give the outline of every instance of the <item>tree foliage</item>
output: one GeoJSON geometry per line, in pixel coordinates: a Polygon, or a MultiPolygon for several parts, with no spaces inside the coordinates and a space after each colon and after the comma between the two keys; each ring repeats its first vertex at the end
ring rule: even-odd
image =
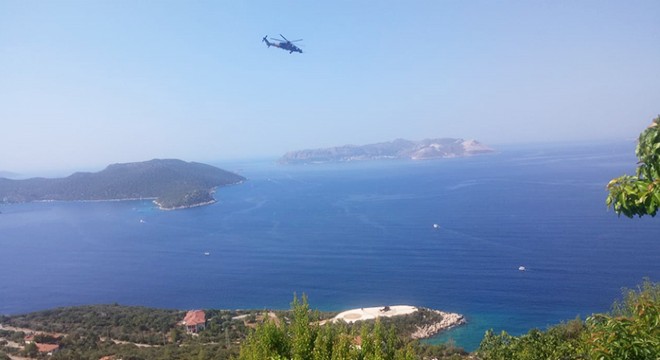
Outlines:
{"type": "Polygon", "coordinates": [[[90,333],[100,336],[110,337],[114,339],[155,345],[166,342],[164,334],[168,333],[183,317],[184,312],[177,310],[164,310],[133,306],[121,306],[114,304],[112,305],[96,305],[59,308],[14,316],[4,321],[8,325],[42,331],[57,333],[75,333],[81,328],[86,335],[90,333]]]}
{"type": "Polygon", "coordinates": [[[660,359],[660,284],[654,284],[647,280],[637,291],[631,290],[626,291],[624,301],[620,303],[615,303],[612,313],[595,315],[587,319],[590,332],[589,344],[591,349],[592,358],[600,360],[628,359],[633,360],[640,359],[660,359]]]}
{"type": "Polygon", "coordinates": [[[574,359],[613,360],[627,360],[660,359],[660,286],[646,280],[638,290],[625,290],[623,302],[615,302],[613,309],[609,314],[594,314],[584,322],[578,319],[549,328],[546,332],[534,329],[522,336],[512,336],[504,332],[498,335],[489,330],[485,335],[478,350],[478,356],[483,360],[574,359]]]}
{"type": "Polygon", "coordinates": [[[660,115],[653,120],[651,125],[640,134],[636,151],[639,165],[635,176],[625,175],[611,180],[607,186],[609,194],[606,200],[607,207],[612,207],[617,214],[622,214],[628,217],[648,215],[655,216],[660,206],[660,115]]]}
{"type": "Polygon", "coordinates": [[[460,349],[450,347],[423,345],[416,341],[405,340],[398,335],[396,326],[386,326],[378,319],[372,322],[363,322],[358,326],[349,326],[343,322],[335,324],[330,322],[320,325],[318,313],[310,310],[305,295],[299,300],[295,295],[292,304],[291,319],[285,318],[278,322],[271,318],[261,325],[242,343],[239,360],[289,359],[312,360],[388,360],[439,359],[460,359],[465,353],[460,349]],[[428,357],[424,354],[434,354],[428,357]]]}

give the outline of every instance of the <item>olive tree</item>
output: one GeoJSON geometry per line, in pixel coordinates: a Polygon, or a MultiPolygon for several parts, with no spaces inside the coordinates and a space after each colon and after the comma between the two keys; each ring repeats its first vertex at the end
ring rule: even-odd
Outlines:
{"type": "Polygon", "coordinates": [[[660,115],[653,120],[651,125],[640,134],[636,150],[636,155],[638,159],[638,167],[635,176],[625,175],[611,180],[607,186],[609,193],[606,201],[607,207],[612,207],[618,215],[622,214],[628,217],[648,215],[654,217],[657,213],[660,206],[660,115]]]}

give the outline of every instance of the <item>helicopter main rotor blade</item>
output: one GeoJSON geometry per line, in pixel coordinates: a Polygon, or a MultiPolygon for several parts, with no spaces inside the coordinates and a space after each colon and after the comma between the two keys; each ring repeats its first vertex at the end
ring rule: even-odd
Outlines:
{"type": "Polygon", "coordinates": [[[304,40],[302,39],[299,39],[290,41],[291,42],[296,42],[304,40]]]}
{"type": "Polygon", "coordinates": [[[272,38],[272,37],[269,39],[281,42],[285,42],[287,41],[280,39],[276,38],[272,38]]]}
{"type": "Polygon", "coordinates": [[[288,42],[289,40],[281,34],[279,35],[288,42]]]}

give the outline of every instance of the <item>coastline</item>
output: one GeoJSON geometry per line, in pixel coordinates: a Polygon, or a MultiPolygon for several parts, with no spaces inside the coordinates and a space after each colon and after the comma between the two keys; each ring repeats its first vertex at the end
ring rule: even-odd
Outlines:
{"type": "Polygon", "coordinates": [[[106,199],[99,199],[77,200],[59,200],[53,199],[41,200],[37,200],[20,202],[16,204],[24,203],[28,203],[32,202],[36,203],[63,202],[83,202],[81,203],[89,202],[110,202],[133,201],[141,201],[154,200],[158,197],[139,197],[137,198],[128,198],[106,199]]]}
{"type": "Polygon", "coordinates": [[[161,200],[162,196],[141,196],[113,198],[81,199],[40,199],[13,201],[8,201],[7,198],[0,199],[0,204],[16,204],[33,202],[38,203],[63,202],[77,202],[81,203],[94,202],[109,202],[132,201],[147,201],[151,200],[159,210],[167,211],[187,209],[209,205],[216,203],[217,201],[214,197],[214,195],[220,187],[243,184],[247,179],[242,177],[237,181],[219,185],[212,186],[209,188],[198,188],[181,194],[181,198],[174,201],[180,203],[175,206],[164,206],[161,200]],[[186,201],[192,201],[188,204],[178,205],[186,201]],[[198,203],[193,201],[198,199],[198,203]]]}
{"type": "Polygon", "coordinates": [[[186,209],[204,206],[213,204],[217,202],[218,201],[214,199],[212,200],[204,202],[188,205],[179,206],[173,207],[164,207],[159,203],[155,200],[151,201],[158,207],[159,210],[168,211],[186,209]]]}
{"type": "Polygon", "coordinates": [[[465,317],[461,314],[425,308],[420,308],[408,305],[398,305],[394,306],[385,306],[345,310],[334,317],[320,324],[322,325],[329,321],[335,323],[341,321],[351,324],[359,321],[374,320],[381,317],[388,318],[401,316],[412,315],[420,311],[420,310],[430,312],[440,317],[440,319],[429,323],[425,323],[415,324],[415,329],[410,336],[413,339],[425,339],[430,338],[442,332],[466,323],[465,317]]]}
{"type": "Polygon", "coordinates": [[[147,201],[151,200],[153,204],[155,204],[158,209],[166,211],[174,210],[191,208],[213,204],[218,201],[214,200],[189,205],[174,207],[164,207],[157,201],[158,197],[141,197],[139,198],[130,198],[108,199],[81,200],[36,200],[31,202],[39,203],[72,202],[85,203],[108,202],[136,201],[147,201]]]}
{"type": "MultiPolygon", "coordinates": [[[[129,198],[107,199],[74,200],[57,200],[53,199],[43,200],[38,200],[23,202],[24,203],[34,202],[35,203],[65,203],[69,202],[80,203],[114,202],[131,201],[147,201],[151,200],[154,205],[160,210],[167,211],[185,209],[209,205],[213,204],[217,202],[215,199],[199,203],[188,205],[173,207],[165,207],[160,204],[157,197],[138,197],[136,198],[129,198]]],[[[1,204],[12,204],[10,203],[0,203],[1,204]]]]}
{"type": "Polygon", "coordinates": [[[464,316],[460,314],[456,313],[451,313],[443,312],[438,310],[428,309],[442,316],[442,321],[431,324],[417,327],[417,331],[411,334],[411,338],[416,339],[425,339],[430,338],[442,332],[450,329],[467,323],[464,316]]]}

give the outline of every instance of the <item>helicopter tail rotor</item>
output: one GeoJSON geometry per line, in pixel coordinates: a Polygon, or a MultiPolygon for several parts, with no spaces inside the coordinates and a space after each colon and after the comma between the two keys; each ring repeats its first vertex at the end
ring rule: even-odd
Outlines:
{"type": "Polygon", "coordinates": [[[267,35],[263,37],[262,41],[266,43],[269,48],[271,44],[270,43],[267,39],[268,35],[267,35]]]}

